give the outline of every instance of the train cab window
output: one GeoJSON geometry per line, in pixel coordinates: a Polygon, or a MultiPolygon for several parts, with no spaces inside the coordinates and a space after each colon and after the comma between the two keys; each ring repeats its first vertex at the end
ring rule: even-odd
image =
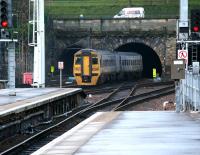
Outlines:
{"type": "Polygon", "coordinates": [[[75,64],[81,64],[82,60],[82,58],[81,57],[77,57],[76,60],[75,64]]]}
{"type": "Polygon", "coordinates": [[[92,59],[92,64],[98,64],[98,58],[94,57],[92,59]]]}

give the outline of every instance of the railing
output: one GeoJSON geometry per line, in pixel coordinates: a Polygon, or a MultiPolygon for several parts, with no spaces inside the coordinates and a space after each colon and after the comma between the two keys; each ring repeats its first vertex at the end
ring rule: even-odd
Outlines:
{"type": "Polygon", "coordinates": [[[185,79],[183,80],[181,80],[180,89],[180,101],[182,101],[183,109],[183,110],[187,110],[198,111],[200,110],[200,74],[192,74],[194,73],[190,70],[185,72],[185,79]]]}

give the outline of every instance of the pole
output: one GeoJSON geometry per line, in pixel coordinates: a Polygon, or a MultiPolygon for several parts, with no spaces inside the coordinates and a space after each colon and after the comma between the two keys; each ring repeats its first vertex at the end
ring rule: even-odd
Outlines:
{"type": "Polygon", "coordinates": [[[28,44],[31,46],[34,46],[34,61],[33,86],[41,87],[45,87],[45,37],[44,18],[44,0],[36,0],[32,1],[30,0],[30,2],[33,2],[33,21],[28,22],[31,23],[33,23],[33,42],[28,44]],[[35,38],[36,34],[38,36],[35,38]]]}
{"type": "Polygon", "coordinates": [[[62,69],[60,69],[60,88],[62,88],[62,69]]]}
{"type": "Polygon", "coordinates": [[[10,90],[9,94],[10,96],[14,96],[16,95],[15,90],[15,65],[16,67],[15,60],[15,44],[14,42],[10,42],[8,48],[8,87],[10,90]]]}
{"type": "MultiPolygon", "coordinates": [[[[177,25],[177,30],[178,34],[177,43],[180,43],[185,46],[183,47],[181,48],[184,49],[188,52],[188,38],[189,34],[188,10],[188,0],[180,0],[180,18],[177,25]],[[186,31],[187,29],[188,31],[186,31]]],[[[187,84],[187,79],[181,79],[180,81],[176,81],[176,112],[180,112],[181,110],[181,105],[184,107],[182,107],[185,112],[186,108],[186,104],[185,95],[186,89],[185,87],[187,84]],[[186,85],[184,85],[185,83],[186,85]]],[[[186,65],[185,69],[187,72],[188,68],[188,59],[186,65]]],[[[188,53],[187,54],[188,56],[188,53]]]]}
{"type": "Polygon", "coordinates": [[[180,88],[179,81],[175,81],[175,85],[176,99],[176,111],[178,114],[181,110],[180,96],[180,88]]]}
{"type": "Polygon", "coordinates": [[[188,27],[188,0],[180,0],[180,21],[179,26],[182,27],[188,27]]]}

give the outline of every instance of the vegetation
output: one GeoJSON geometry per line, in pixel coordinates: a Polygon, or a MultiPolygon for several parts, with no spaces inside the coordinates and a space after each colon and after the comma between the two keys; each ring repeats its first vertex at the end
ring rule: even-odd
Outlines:
{"type": "MultiPolygon", "coordinates": [[[[127,7],[144,7],[145,9],[145,17],[148,18],[175,18],[179,16],[179,0],[45,0],[45,5],[47,13],[51,15],[52,16],[60,18],[77,18],[82,14],[83,14],[85,18],[111,18],[121,10],[122,8],[127,7]]],[[[200,7],[200,1],[198,0],[189,0],[189,8],[191,9],[200,7]]]]}

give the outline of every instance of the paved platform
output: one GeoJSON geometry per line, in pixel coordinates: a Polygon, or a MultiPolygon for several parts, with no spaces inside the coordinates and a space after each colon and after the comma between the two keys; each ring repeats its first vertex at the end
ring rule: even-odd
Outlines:
{"type": "Polygon", "coordinates": [[[17,88],[13,90],[5,89],[1,89],[0,92],[0,117],[3,116],[10,114],[14,112],[17,113],[22,111],[25,109],[29,109],[33,107],[39,106],[48,102],[51,100],[51,102],[54,100],[61,98],[65,96],[70,96],[70,95],[82,92],[82,89],[80,88],[17,88]],[[16,92],[16,96],[9,96],[9,94],[11,91],[15,91],[16,92]]]}
{"type": "Polygon", "coordinates": [[[200,122],[197,117],[192,117],[186,113],[165,112],[141,111],[136,112],[101,112],[97,113],[64,134],[51,142],[31,155],[69,155],[73,154],[78,155],[199,155],[200,141],[200,122]]]}

